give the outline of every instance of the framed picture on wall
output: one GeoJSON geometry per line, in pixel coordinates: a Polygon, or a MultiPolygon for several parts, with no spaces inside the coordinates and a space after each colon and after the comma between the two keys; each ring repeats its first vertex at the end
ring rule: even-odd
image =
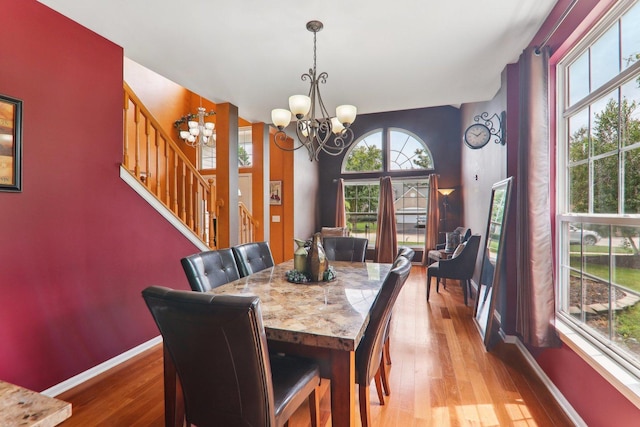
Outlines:
{"type": "Polygon", "coordinates": [[[0,191],[17,192],[21,192],[22,164],[22,101],[2,95],[0,95],[0,191]]]}
{"type": "Polygon", "coordinates": [[[270,205],[281,205],[282,203],[282,181],[270,181],[270,205]]]}

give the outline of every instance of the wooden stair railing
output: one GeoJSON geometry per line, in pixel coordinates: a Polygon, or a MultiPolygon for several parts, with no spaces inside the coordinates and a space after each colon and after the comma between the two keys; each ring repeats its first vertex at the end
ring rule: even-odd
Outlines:
{"type": "Polygon", "coordinates": [[[211,249],[216,249],[216,220],[217,216],[216,189],[213,179],[205,180],[172,139],[164,130],[126,83],[124,83],[124,141],[123,166],[200,239],[211,249]]]}
{"type": "Polygon", "coordinates": [[[254,219],[250,212],[244,204],[245,203],[239,202],[239,244],[254,242],[256,233],[255,232],[259,225],[258,221],[254,219]]]}

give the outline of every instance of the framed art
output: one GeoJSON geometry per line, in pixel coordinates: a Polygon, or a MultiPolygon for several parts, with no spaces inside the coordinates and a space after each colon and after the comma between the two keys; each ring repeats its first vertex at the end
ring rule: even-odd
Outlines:
{"type": "Polygon", "coordinates": [[[281,205],[282,203],[282,181],[270,181],[270,205],[281,205]]]}
{"type": "Polygon", "coordinates": [[[22,171],[21,169],[22,163],[22,101],[12,98],[6,96],[0,95],[0,191],[15,192],[21,192],[22,171]]]}

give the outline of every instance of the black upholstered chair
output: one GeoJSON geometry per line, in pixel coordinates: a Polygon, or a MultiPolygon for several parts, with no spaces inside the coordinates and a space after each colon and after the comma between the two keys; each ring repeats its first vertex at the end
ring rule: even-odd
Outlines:
{"type": "Polygon", "coordinates": [[[300,405],[308,400],[311,411],[312,427],[317,425],[319,410],[317,389],[320,383],[319,366],[307,359],[278,355],[269,355],[258,296],[234,296],[174,290],[168,288],[151,286],[141,293],[154,318],[175,366],[183,391],[186,421],[199,427],[228,426],[283,426],[300,405]]]}
{"type": "Polygon", "coordinates": [[[411,264],[406,258],[400,257],[395,262],[393,267],[387,276],[370,310],[370,320],[365,330],[364,335],[356,350],[355,362],[356,374],[356,382],[359,386],[359,400],[361,421],[363,427],[371,426],[370,405],[370,396],[369,387],[372,379],[374,379],[380,404],[384,406],[384,397],[382,392],[381,375],[385,368],[383,360],[384,331],[390,317],[392,309],[398,295],[410,272],[411,264]]]}
{"type": "Polygon", "coordinates": [[[436,278],[436,290],[439,291],[439,284],[440,278],[453,279],[460,280],[463,288],[464,302],[467,306],[468,298],[468,294],[470,291],[470,280],[473,275],[480,242],[480,235],[471,235],[466,242],[460,245],[464,245],[459,254],[455,255],[450,259],[445,260],[443,259],[428,266],[427,271],[427,286],[426,297],[428,302],[432,276],[436,278]]]}
{"type": "Polygon", "coordinates": [[[253,242],[235,246],[232,248],[235,258],[241,278],[254,273],[274,266],[274,261],[268,242],[253,242]]]}
{"type": "Polygon", "coordinates": [[[328,260],[333,261],[340,261],[361,262],[365,261],[366,250],[368,245],[368,238],[346,237],[323,237],[323,247],[328,260]]]}
{"type": "Polygon", "coordinates": [[[398,248],[398,252],[397,257],[398,257],[402,256],[406,258],[411,262],[413,261],[413,258],[415,254],[415,250],[407,246],[399,246],[398,248]]]}
{"type": "Polygon", "coordinates": [[[203,252],[191,255],[181,259],[181,263],[186,275],[192,291],[204,292],[240,278],[239,272],[237,266],[232,250],[228,248],[224,249],[203,252]]]}

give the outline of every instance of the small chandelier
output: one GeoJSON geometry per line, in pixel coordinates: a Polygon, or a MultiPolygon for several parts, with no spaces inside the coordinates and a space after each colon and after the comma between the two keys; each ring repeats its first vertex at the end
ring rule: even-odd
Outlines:
{"type": "Polygon", "coordinates": [[[205,122],[205,118],[216,114],[214,111],[206,112],[205,107],[199,106],[197,115],[190,113],[182,117],[178,120],[174,122],[174,127],[178,129],[180,138],[184,140],[186,144],[192,147],[203,146],[213,147],[215,142],[214,131],[215,124],[212,122],[205,122]],[[186,123],[186,129],[183,127],[186,123]]]}
{"type": "Polygon", "coordinates": [[[322,22],[313,20],[307,23],[306,27],[308,31],[313,32],[313,67],[308,73],[302,74],[301,79],[310,81],[309,95],[294,95],[289,98],[289,110],[283,109],[272,109],[272,121],[278,130],[274,136],[276,145],[281,149],[288,151],[296,150],[304,146],[308,150],[310,161],[319,160],[319,153],[323,151],[334,156],[338,155],[353,142],[353,131],[349,128],[356,118],[357,110],[354,105],[341,105],[337,107],[335,118],[329,115],[320,94],[319,83],[325,83],[329,75],[325,72],[316,74],[316,33],[323,29],[322,22]],[[296,133],[299,142],[290,147],[285,144],[287,136],[284,130],[290,123],[292,114],[296,117],[296,133]]]}

